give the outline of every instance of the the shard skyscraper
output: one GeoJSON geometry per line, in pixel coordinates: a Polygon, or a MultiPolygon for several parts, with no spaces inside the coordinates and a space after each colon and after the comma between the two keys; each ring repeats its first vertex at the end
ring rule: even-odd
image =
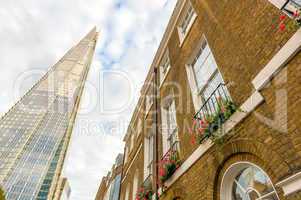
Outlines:
{"type": "Polygon", "coordinates": [[[87,76],[95,49],[98,34],[94,28],[75,46],[68,51],[27,93],[0,119],[0,185],[6,191],[6,200],[39,200],[54,199],[58,181],[60,177],[72,130],[87,76]]]}

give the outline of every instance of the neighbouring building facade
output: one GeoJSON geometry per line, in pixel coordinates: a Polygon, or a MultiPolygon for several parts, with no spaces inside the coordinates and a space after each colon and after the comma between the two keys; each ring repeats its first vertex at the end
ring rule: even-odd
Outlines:
{"type": "Polygon", "coordinates": [[[56,200],[69,200],[71,193],[71,188],[67,178],[66,177],[62,177],[62,179],[61,177],[58,183],[57,189],[56,191],[53,199],[56,200]]]}
{"type": "Polygon", "coordinates": [[[71,136],[72,130],[79,106],[85,83],[95,49],[98,34],[95,27],[76,45],[69,50],[8,112],[0,119],[0,185],[5,190],[6,200],[38,200],[55,199],[54,195],[57,190],[61,190],[59,182],[63,165],[71,136]]]}
{"type": "Polygon", "coordinates": [[[96,196],[95,200],[119,200],[120,189],[121,179],[122,170],[123,158],[123,154],[119,154],[116,158],[115,162],[110,172],[108,172],[107,176],[103,177],[100,184],[99,189],[96,196]]]}
{"type": "Polygon", "coordinates": [[[160,199],[165,200],[280,200],[301,200],[301,120],[299,112],[301,111],[301,41],[300,16],[301,0],[179,0],[177,3],[141,91],[141,95],[124,138],[125,146],[121,183],[120,200],[160,199]]]}

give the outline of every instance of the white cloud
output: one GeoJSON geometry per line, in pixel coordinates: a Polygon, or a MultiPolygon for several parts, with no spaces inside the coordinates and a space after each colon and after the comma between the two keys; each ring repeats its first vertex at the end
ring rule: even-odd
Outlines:
{"type": "Polygon", "coordinates": [[[122,139],[129,121],[142,84],[160,41],[169,17],[176,0],[126,0],[122,1],[114,0],[62,0],[27,0],[25,1],[0,1],[0,21],[1,25],[0,34],[0,67],[1,71],[0,82],[0,113],[5,112],[15,101],[14,97],[11,92],[15,81],[22,72],[31,69],[40,69],[45,70],[51,66],[72,46],[95,25],[100,29],[100,35],[90,73],[88,79],[88,83],[91,87],[86,88],[82,104],[82,109],[87,107],[94,101],[99,102],[103,96],[108,104],[106,108],[115,108],[122,104],[121,99],[128,98],[132,100],[122,111],[109,114],[104,113],[101,105],[96,106],[87,113],[81,113],[78,117],[64,170],[64,174],[68,177],[71,185],[72,192],[71,200],[89,200],[94,198],[102,177],[110,170],[116,155],[123,150],[122,139]],[[126,84],[124,79],[112,76],[105,77],[107,87],[104,93],[99,82],[101,72],[108,69],[121,70],[129,76],[132,83],[126,84]],[[130,97],[130,89],[134,91],[130,97]]]}

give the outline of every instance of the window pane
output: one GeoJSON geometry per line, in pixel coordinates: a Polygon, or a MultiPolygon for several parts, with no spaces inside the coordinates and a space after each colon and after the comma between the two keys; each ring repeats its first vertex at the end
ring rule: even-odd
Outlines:
{"type": "Polygon", "coordinates": [[[236,184],[234,182],[234,185],[232,191],[232,199],[235,200],[249,200],[248,196],[247,196],[243,190],[236,184]]]}
{"type": "Polygon", "coordinates": [[[287,14],[292,16],[293,14],[301,8],[301,0],[290,0],[285,6],[283,9],[287,14]]]}
{"type": "Polygon", "coordinates": [[[232,196],[233,200],[240,200],[244,199],[249,200],[257,200],[261,199],[270,200],[277,200],[278,198],[270,180],[260,169],[253,166],[250,166],[241,171],[241,172],[236,178],[236,180],[232,189],[232,196]]]}
{"type": "Polygon", "coordinates": [[[217,65],[212,54],[210,49],[208,45],[206,45],[205,49],[203,49],[201,53],[198,57],[193,67],[195,73],[195,77],[197,82],[198,88],[201,90],[206,84],[210,78],[217,69],[217,65]]]}
{"type": "MultiPolygon", "coordinates": [[[[216,72],[216,74],[214,76],[208,83],[204,89],[202,93],[202,97],[206,100],[207,100],[218,86],[222,83],[223,83],[223,80],[220,73],[218,72],[216,72]]],[[[224,97],[224,95],[222,94],[219,95],[219,92],[216,97],[220,96],[224,97]]],[[[217,99],[213,98],[214,101],[217,101],[215,100],[217,99]]]]}

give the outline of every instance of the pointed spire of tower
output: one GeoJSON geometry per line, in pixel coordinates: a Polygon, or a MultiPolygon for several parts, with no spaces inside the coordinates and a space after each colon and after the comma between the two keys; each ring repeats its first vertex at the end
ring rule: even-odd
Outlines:
{"type": "Polygon", "coordinates": [[[0,121],[0,145],[2,149],[0,153],[0,182],[3,186],[5,190],[7,200],[22,199],[52,199],[56,189],[57,182],[61,173],[62,168],[72,131],[83,90],[96,45],[97,34],[95,26],[79,43],[68,51],[49,71],[0,121]],[[16,193],[13,188],[22,188],[16,193]],[[16,123],[7,123],[11,121],[16,121],[16,123]]]}

